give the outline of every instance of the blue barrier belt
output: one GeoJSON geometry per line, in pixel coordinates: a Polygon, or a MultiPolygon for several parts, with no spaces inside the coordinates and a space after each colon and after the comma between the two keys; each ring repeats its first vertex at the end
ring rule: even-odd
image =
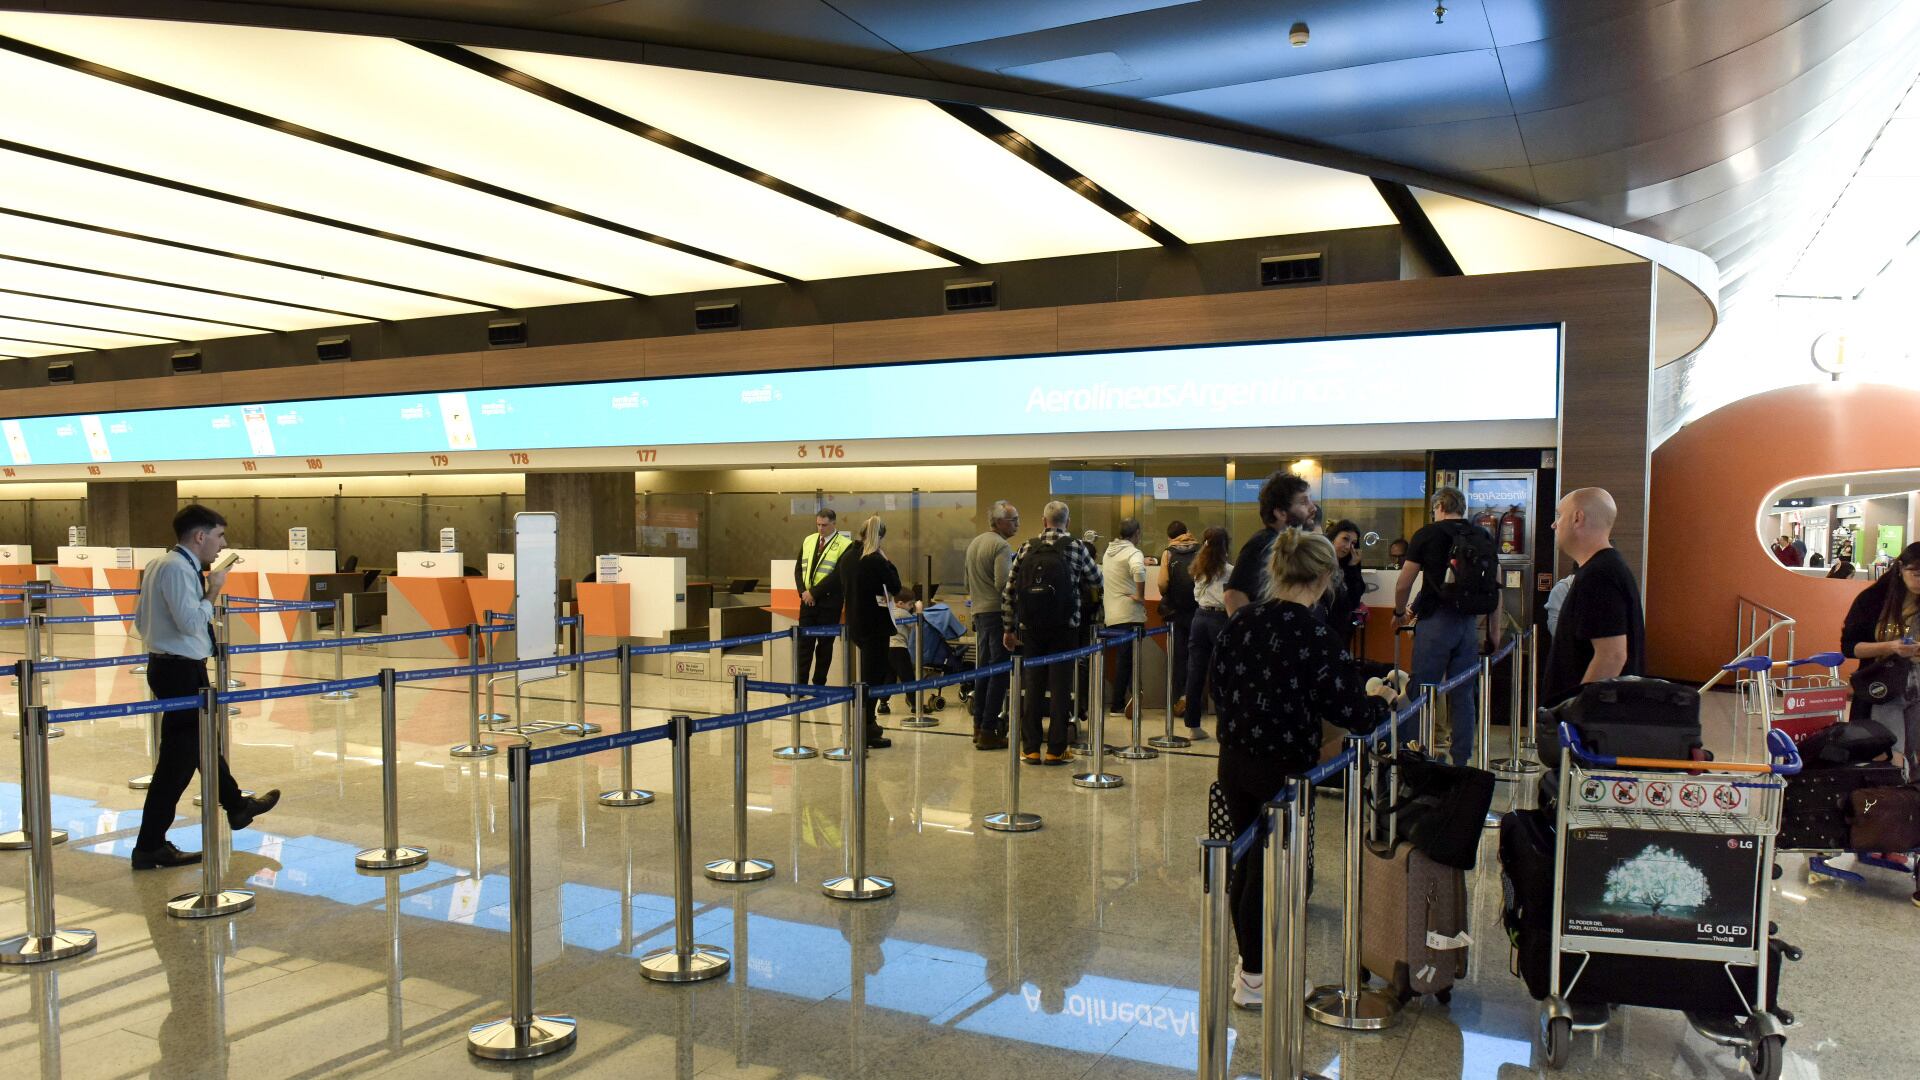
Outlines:
{"type": "Polygon", "coordinates": [[[807,626],[799,628],[802,637],[838,637],[841,632],[841,626],[837,624],[827,625],[807,626]]]}
{"type": "Polygon", "coordinates": [[[552,746],[531,748],[528,758],[531,764],[538,765],[600,752],[607,750],[666,739],[671,735],[671,724],[643,729],[612,733],[552,746]]]}
{"type": "Polygon", "coordinates": [[[44,594],[50,599],[77,599],[97,597],[124,596],[139,596],[140,589],[88,589],[53,586],[44,594]]]}
{"type": "Polygon", "coordinates": [[[197,710],[201,703],[200,697],[191,695],[163,699],[82,707],[48,711],[47,720],[49,724],[131,716],[152,713],[197,710]]]}
{"type": "Polygon", "coordinates": [[[135,617],[132,613],[124,614],[42,617],[42,625],[93,623],[116,621],[132,621],[135,617]]]}
{"type": "MultiPolygon", "coordinates": [[[[319,639],[312,641],[300,642],[259,643],[227,646],[228,655],[237,655],[305,649],[330,648],[342,645],[343,641],[328,639],[319,639]]],[[[464,636],[466,631],[464,627],[430,630],[351,639],[355,646],[375,645],[416,640],[464,636]]]]}
{"type": "MultiPolygon", "coordinates": [[[[888,697],[898,694],[918,693],[922,691],[973,682],[1011,672],[1012,668],[1011,661],[1002,661],[975,669],[907,682],[868,687],[868,694],[873,697],[888,697]]],[[[1035,661],[1025,661],[1027,667],[1035,667],[1035,661]]],[[[1054,656],[1063,659],[1070,655],[1062,653],[1054,656]]]]}
{"type": "Polygon", "coordinates": [[[284,699],[328,693],[337,691],[373,688],[379,686],[380,676],[370,676],[327,682],[298,684],[245,690],[221,694],[218,700],[231,704],[284,699]]]}
{"type": "Polygon", "coordinates": [[[840,703],[851,698],[851,693],[842,691],[834,694],[825,695],[815,700],[787,703],[744,712],[697,719],[692,721],[692,731],[696,734],[780,718],[840,703]]]}
{"type": "Polygon", "coordinates": [[[1111,642],[1104,640],[1063,652],[1023,659],[1024,668],[1029,670],[1071,660],[1092,656],[1110,646],[1111,642]]]}
{"type": "Polygon", "coordinates": [[[1162,636],[1170,633],[1172,628],[1171,624],[1162,624],[1164,625],[1147,629],[1142,636],[1146,637],[1162,636]]]}
{"type": "Polygon", "coordinates": [[[709,651],[759,643],[786,638],[788,632],[771,632],[713,640],[632,647],[632,655],[652,655],[677,652],[709,651]]]}
{"type": "Polygon", "coordinates": [[[0,620],[0,628],[20,627],[28,624],[29,618],[17,618],[0,620]]]}
{"type": "Polygon", "coordinates": [[[462,665],[440,668],[395,672],[396,682],[428,681],[435,679],[539,669],[569,667],[577,663],[586,663],[616,658],[617,650],[601,650],[603,651],[534,658],[477,665],[462,665]]]}
{"type": "Polygon", "coordinates": [[[139,664],[147,661],[149,654],[141,653],[118,656],[55,661],[34,664],[34,670],[38,672],[47,672],[95,669],[115,666],[139,664]]]}

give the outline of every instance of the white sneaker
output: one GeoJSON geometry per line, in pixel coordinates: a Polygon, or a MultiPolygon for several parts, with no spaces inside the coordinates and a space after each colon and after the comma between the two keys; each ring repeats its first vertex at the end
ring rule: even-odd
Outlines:
{"type": "Polygon", "coordinates": [[[1262,975],[1250,975],[1242,971],[1237,971],[1232,994],[1233,1004],[1244,1009],[1257,1009],[1262,1008],[1264,979],[1262,975]]]}

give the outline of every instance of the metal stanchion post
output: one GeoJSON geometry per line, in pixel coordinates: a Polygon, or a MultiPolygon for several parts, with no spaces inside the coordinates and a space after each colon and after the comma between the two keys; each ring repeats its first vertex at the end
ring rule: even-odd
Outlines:
{"type": "MultiPolygon", "coordinates": [[[[1477,707],[1475,747],[1471,759],[1472,766],[1483,770],[1487,769],[1490,756],[1491,721],[1492,663],[1490,656],[1481,656],[1477,685],[1477,707]]],[[[1489,808],[1482,823],[1484,828],[1497,828],[1502,814],[1489,808]]]]}
{"type": "MultiPolygon", "coordinates": [[[[846,762],[852,758],[853,727],[857,722],[863,729],[861,740],[864,744],[864,713],[855,707],[856,703],[853,698],[847,698],[841,705],[842,725],[840,745],[827,749],[822,755],[827,761],[846,762]]],[[[862,681],[866,673],[858,670],[858,659],[851,645],[847,625],[843,623],[839,629],[838,640],[842,648],[845,664],[845,685],[850,688],[862,681]]],[[[859,699],[864,708],[864,695],[859,699]]]]}
{"type": "Polygon", "coordinates": [[[1203,899],[1201,922],[1202,951],[1199,996],[1198,1080],[1226,1080],[1229,1061],[1228,1038],[1229,964],[1227,959],[1231,927],[1227,883],[1232,841],[1207,838],[1200,841],[1203,899]]]}
{"type": "Polygon", "coordinates": [[[199,712],[199,769],[201,793],[202,884],[200,891],[175,897],[167,904],[169,914],[180,918],[201,918],[226,915],[253,907],[255,894],[246,890],[222,888],[226,861],[221,826],[222,812],[218,803],[218,781],[221,759],[221,729],[225,727],[225,717],[217,685],[202,690],[199,712]]]}
{"type": "MultiPolygon", "coordinates": [[[[1008,807],[1005,811],[986,814],[981,821],[988,830],[1004,832],[1024,832],[1037,830],[1042,824],[1041,816],[1034,813],[1023,813],[1020,809],[1021,738],[1018,724],[1010,724],[1008,743],[1008,775],[1007,779],[1008,807]]],[[[1010,686],[1016,688],[1023,684],[1023,658],[1015,655],[1011,660],[1010,686]]],[[[1017,703],[1010,715],[1018,717],[1017,703]]]]}
{"type": "MultiPolygon", "coordinates": [[[[335,656],[334,682],[344,681],[344,651],[347,635],[353,619],[354,593],[347,592],[334,602],[335,656]]],[[[357,691],[350,689],[338,689],[319,695],[324,700],[350,700],[357,697],[357,691]]]]}
{"type": "Polygon", "coordinates": [[[1531,645],[1527,651],[1524,718],[1526,731],[1523,751],[1536,751],[1538,746],[1535,727],[1538,710],[1538,686],[1539,642],[1536,629],[1531,645]]]}
{"type": "Polygon", "coordinates": [[[1291,1080],[1299,1074],[1290,1052],[1293,1028],[1304,1023],[1287,990],[1292,908],[1288,891],[1294,886],[1291,853],[1301,840],[1287,832],[1296,817],[1292,812],[1303,797],[1304,786],[1296,781],[1288,781],[1289,803],[1270,802],[1263,811],[1267,828],[1263,867],[1262,1010],[1262,1080],[1291,1080]]]}
{"type": "Polygon", "coordinates": [[[1497,772],[1510,775],[1528,775],[1541,771],[1540,765],[1524,756],[1522,730],[1527,718],[1525,679],[1528,668],[1526,658],[1535,645],[1531,630],[1521,630],[1516,637],[1510,660],[1511,672],[1508,756],[1494,762],[1493,767],[1497,772]]]}
{"type": "MultiPolygon", "coordinates": [[[[1082,706],[1080,686],[1083,666],[1092,671],[1096,662],[1091,658],[1076,658],[1073,662],[1073,675],[1069,685],[1069,722],[1075,737],[1070,741],[1069,748],[1078,753],[1089,753],[1091,709],[1087,710],[1089,723],[1081,723],[1079,719],[1082,711],[1082,706]]],[[[1091,683],[1097,681],[1089,674],[1089,697],[1092,693],[1091,683]]],[[[1098,627],[1094,627],[1094,637],[1098,638],[1098,627]]]]}
{"type": "Polygon", "coordinates": [[[521,744],[510,746],[508,754],[510,947],[511,951],[511,1015],[471,1027],[468,1036],[468,1051],[476,1057],[500,1060],[526,1059],[554,1053],[574,1044],[578,1027],[573,1017],[561,1015],[535,1015],[533,1005],[533,919],[530,820],[530,746],[521,744]]]}
{"type": "MultiPolygon", "coordinates": [[[[39,613],[29,613],[26,631],[29,640],[24,655],[30,659],[39,655],[42,641],[50,641],[51,635],[44,628],[44,615],[39,613]]],[[[49,681],[47,677],[36,674],[30,682],[21,684],[20,708],[23,715],[28,705],[45,703],[41,686],[49,681]]],[[[56,727],[51,727],[46,733],[46,738],[55,739],[63,737],[65,732],[56,727]]],[[[58,663],[60,658],[51,656],[41,656],[37,663],[58,663]]]]}
{"type": "Polygon", "coordinates": [[[726,950],[693,942],[691,823],[691,718],[683,714],[672,717],[674,845],[674,945],[643,955],[640,966],[643,977],[653,981],[679,983],[700,981],[724,975],[732,962],[726,950]]]}
{"type": "Polygon", "coordinates": [[[1149,740],[1149,745],[1164,749],[1191,747],[1191,740],[1175,734],[1176,671],[1175,666],[1177,627],[1169,623],[1167,637],[1164,711],[1165,715],[1164,733],[1149,740]]]}
{"type": "MultiPolygon", "coordinates": [[[[733,780],[734,788],[732,857],[707,863],[703,872],[709,879],[730,882],[744,882],[762,880],[771,876],[775,868],[772,861],[747,857],[747,726],[743,723],[733,727],[733,780]]],[[[735,712],[744,714],[748,707],[747,677],[743,674],[735,676],[735,712]]]]}
{"type": "MultiPolygon", "coordinates": [[[[818,756],[817,749],[803,743],[801,725],[801,714],[795,713],[790,719],[790,741],[788,745],[774,749],[772,753],[776,759],[792,761],[808,759],[818,756]]],[[[790,629],[790,640],[793,656],[793,673],[792,682],[796,685],[807,685],[807,672],[802,668],[800,642],[805,639],[805,627],[797,625],[790,629]]]]}
{"type": "MultiPolygon", "coordinates": [[[[628,745],[620,748],[620,787],[616,790],[602,792],[597,799],[602,806],[627,807],[649,804],[655,799],[652,792],[636,788],[633,781],[632,746],[628,745]]],[[[617,649],[616,660],[618,685],[619,730],[624,733],[631,730],[632,694],[632,645],[622,643],[617,649]]]]}
{"type": "MultiPolygon", "coordinates": [[[[31,710],[39,705],[37,662],[32,657],[39,651],[30,644],[23,659],[14,665],[18,692],[18,712],[23,719],[31,710]]],[[[25,759],[23,756],[23,770],[21,828],[0,834],[0,850],[27,850],[33,847],[28,791],[24,781],[25,774],[25,759]]],[[[68,832],[54,828],[51,832],[51,842],[56,845],[68,840],[68,832]]],[[[24,721],[21,729],[15,737],[25,741],[26,731],[24,721]]]]}
{"type": "Polygon", "coordinates": [[[870,900],[890,896],[896,888],[891,879],[867,873],[865,860],[866,810],[865,776],[867,745],[864,719],[867,693],[866,683],[860,682],[854,685],[854,695],[851,702],[854,718],[850,733],[851,754],[847,781],[850,786],[849,817],[843,828],[846,848],[846,875],[823,882],[823,890],[829,897],[846,900],[870,900]]]}
{"type": "MultiPolygon", "coordinates": [[[[1288,1054],[1292,1069],[1289,1078],[1298,1077],[1302,1080],[1325,1080],[1321,1075],[1306,1071],[1304,1048],[1306,1025],[1303,1013],[1304,990],[1306,979],[1308,894],[1311,886],[1309,813],[1314,795],[1314,786],[1304,782],[1295,782],[1295,798],[1289,806],[1291,845],[1288,852],[1288,877],[1293,886],[1284,895],[1291,908],[1287,922],[1289,937],[1286,972],[1281,984],[1287,991],[1286,1004],[1291,1021],[1288,1054]]],[[[1272,987],[1272,977],[1269,973],[1267,986],[1272,987]]]]}
{"type": "MultiPolygon", "coordinates": [[[[924,614],[916,614],[910,624],[909,641],[912,652],[912,678],[917,684],[923,677],[923,655],[922,650],[925,621],[924,614]]],[[[927,728],[937,726],[939,722],[937,717],[926,715],[921,708],[924,698],[924,692],[916,690],[906,695],[909,715],[900,721],[901,726],[909,728],[927,728]]]]}
{"type": "Polygon", "coordinates": [[[1131,641],[1125,647],[1132,649],[1132,662],[1130,669],[1129,703],[1131,710],[1131,720],[1129,745],[1117,751],[1116,756],[1124,760],[1145,760],[1157,758],[1159,752],[1142,743],[1142,726],[1143,712],[1141,694],[1141,663],[1143,654],[1144,626],[1134,626],[1131,641]]]}
{"type": "MultiPolygon", "coordinates": [[[[227,648],[230,642],[230,624],[231,612],[227,601],[224,597],[215,602],[215,625],[217,632],[213,654],[215,665],[215,676],[214,685],[221,688],[223,692],[243,688],[243,684],[231,678],[227,648]]],[[[224,714],[229,717],[238,715],[240,711],[237,705],[228,705],[224,714]]],[[[222,724],[223,731],[228,730],[227,725],[222,724]]]]}
{"type": "Polygon", "coordinates": [[[394,669],[387,668],[380,671],[383,826],[383,842],[381,847],[361,851],[355,857],[355,865],[364,869],[393,869],[419,865],[428,859],[428,851],[422,847],[401,845],[398,839],[397,687],[394,669]]]}
{"type": "MultiPolygon", "coordinates": [[[[601,725],[589,723],[586,719],[586,661],[576,659],[573,664],[573,692],[574,730],[583,737],[599,733],[603,730],[601,725]]],[[[573,652],[577,658],[585,653],[585,636],[583,616],[576,614],[575,618],[579,620],[571,624],[573,652]]]]}
{"type": "Polygon", "coordinates": [[[476,758],[492,756],[498,752],[498,746],[482,742],[480,731],[481,715],[479,705],[480,666],[479,627],[470,622],[465,630],[469,664],[468,679],[469,742],[451,748],[449,752],[451,756],[459,758],[476,758]]]}
{"type": "Polygon", "coordinates": [[[1106,748],[1105,737],[1106,704],[1102,666],[1104,653],[1103,649],[1095,651],[1088,659],[1089,669],[1088,687],[1091,699],[1089,713],[1091,728],[1087,744],[1093,759],[1089,771],[1072,776],[1072,783],[1076,786],[1095,789],[1107,789],[1120,786],[1125,782],[1122,776],[1105,772],[1104,762],[1106,748]]]}
{"type": "MultiPolygon", "coordinates": [[[[34,838],[28,860],[28,880],[26,892],[26,934],[0,942],[0,965],[34,964],[70,957],[94,950],[98,941],[93,931],[85,929],[60,929],[55,924],[52,845],[49,841],[51,813],[46,738],[46,707],[35,704],[21,713],[20,747],[23,832],[34,838]]],[[[23,660],[17,669],[31,676],[31,664],[23,660]]]]}
{"type": "Polygon", "coordinates": [[[1346,1030],[1374,1031],[1390,1026],[1399,1015],[1400,1005],[1395,997],[1381,990],[1362,988],[1360,974],[1361,919],[1362,795],[1364,736],[1350,733],[1346,740],[1346,751],[1353,757],[1345,769],[1344,815],[1346,832],[1344,862],[1342,939],[1343,945],[1342,984],[1316,987],[1305,1001],[1305,1013],[1320,1023],[1346,1030]]]}
{"type": "MultiPolygon", "coordinates": [[[[157,714],[149,713],[146,717],[146,732],[147,754],[150,763],[157,762],[158,755],[161,717],[157,714]]],[[[152,775],[150,772],[128,780],[128,788],[135,790],[147,790],[151,785],[152,775]]]]}
{"type": "Polygon", "coordinates": [[[1440,696],[1435,683],[1427,683],[1422,686],[1423,699],[1418,719],[1418,737],[1422,751],[1428,754],[1435,753],[1434,745],[1440,696]]]}

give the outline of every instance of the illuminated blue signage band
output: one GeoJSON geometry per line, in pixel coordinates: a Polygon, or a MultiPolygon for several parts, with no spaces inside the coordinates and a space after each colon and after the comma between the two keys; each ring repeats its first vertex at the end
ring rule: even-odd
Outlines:
{"type": "Polygon", "coordinates": [[[1550,327],[787,371],[121,412],[0,420],[10,462],[20,466],[407,453],[1075,433],[1543,419],[1557,415],[1558,331],[1550,327]]]}

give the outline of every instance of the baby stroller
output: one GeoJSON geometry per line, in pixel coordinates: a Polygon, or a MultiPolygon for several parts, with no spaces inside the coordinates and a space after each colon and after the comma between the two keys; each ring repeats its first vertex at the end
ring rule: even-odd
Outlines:
{"type": "MultiPolygon", "coordinates": [[[[965,632],[947,604],[935,602],[926,606],[921,614],[924,621],[920,629],[921,651],[920,671],[916,677],[910,645],[912,640],[914,617],[903,607],[894,606],[895,628],[890,650],[894,678],[899,682],[972,670],[974,665],[968,653],[952,643],[965,632]]],[[[946,701],[941,691],[936,688],[921,704],[909,703],[909,711],[918,714],[922,704],[928,712],[945,709],[946,701]]],[[[890,713],[889,699],[882,697],[876,710],[884,715],[890,713]]]]}

